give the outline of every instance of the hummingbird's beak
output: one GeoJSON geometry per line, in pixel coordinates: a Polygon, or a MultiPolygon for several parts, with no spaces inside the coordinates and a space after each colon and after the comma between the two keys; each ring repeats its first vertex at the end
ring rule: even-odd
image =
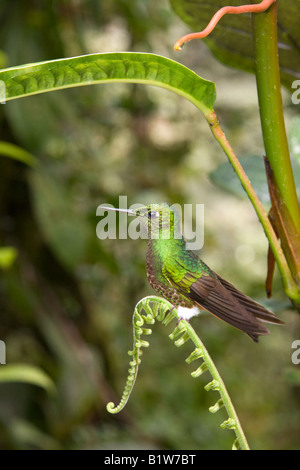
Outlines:
{"type": "Polygon", "coordinates": [[[129,209],[122,209],[118,208],[110,207],[101,206],[101,209],[111,211],[124,212],[129,214],[132,215],[136,216],[136,212],[129,209]]]}

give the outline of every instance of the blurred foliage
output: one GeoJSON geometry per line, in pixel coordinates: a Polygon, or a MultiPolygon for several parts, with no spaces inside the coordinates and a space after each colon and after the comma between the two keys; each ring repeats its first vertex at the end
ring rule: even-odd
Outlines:
{"type": "Polygon", "coordinates": [[[1,368],[0,373],[0,383],[7,382],[27,382],[41,387],[48,391],[53,393],[55,389],[53,383],[45,373],[39,369],[33,366],[21,364],[13,364],[1,368]]]}
{"type": "MultiPolygon", "coordinates": [[[[229,194],[211,183],[208,175],[225,161],[199,112],[189,103],[165,90],[142,86],[114,85],[80,88],[27,98],[0,106],[0,141],[19,147],[39,160],[35,169],[15,159],[0,157],[0,245],[17,251],[5,270],[0,270],[0,339],[6,342],[7,365],[24,363],[42,370],[55,384],[56,393],[52,394],[30,383],[0,383],[0,446],[4,449],[81,449],[86,448],[109,449],[214,449],[231,447],[232,435],[217,428],[222,419],[207,412],[214,399],[203,389],[206,381],[192,379],[182,350],[177,350],[167,337],[171,329],[155,326],[131,400],[124,412],[115,416],[108,415],[105,406],[108,401],[118,401],[127,373],[127,350],[131,348],[131,318],[135,304],[143,296],[152,293],[145,276],[146,241],[137,240],[98,240],[96,236],[96,208],[102,203],[118,204],[118,195],[127,195],[128,203],[162,201],[205,204],[205,244],[201,255],[212,268],[254,297],[264,300],[267,242],[248,201],[229,194]]],[[[203,43],[192,45],[176,57],[171,45],[187,30],[172,11],[167,1],[149,0],[49,0],[20,2],[16,0],[2,0],[0,7],[0,62],[3,67],[87,53],[123,50],[154,52],[180,61],[217,84],[218,97],[216,110],[226,128],[227,135],[238,155],[263,155],[254,76],[230,70],[217,63],[203,43]]],[[[235,405],[251,447],[256,449],[277,448],[290,449],[299,447],[299,383],[295,379],[299,367],[291,363],[291,342],[300,336],[299,321],[287,305],[277,276],[271,305],[286,323],[284,328],[271,327],[273,333],[255,345],[246,336],[210,316],[196,318],[193,323],[217,365],[235,405]]],[[[288,123],[298,110],[285,100],[288,123]]]]}
{"type": "Polygon", "coordinates": [[[13,144],[6,142],[0,142],[0,155],[15,159],[24,163],[30,166],[35,166],[37,162],[37,160],[31,154],[27,152],[23,149],[13,144]]]}

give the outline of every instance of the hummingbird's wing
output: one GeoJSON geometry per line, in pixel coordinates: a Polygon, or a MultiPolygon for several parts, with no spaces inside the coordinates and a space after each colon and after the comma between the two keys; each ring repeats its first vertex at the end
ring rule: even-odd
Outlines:
{"type": "Polygon", "coordinates": [[[191,264],[188,258],[189,266],[183,266],[187,263],[181,258],[175,262],[180,264],[181,269],[176,271],[176,275],[174,275],[174,258],[172,261],[172,270],[166,266],[166,275],[170,283],[174,285],[183,295],[192,300],[201,308],[208,311],[229,324],[243,331],[250,336],[257,343],[259,335],[266,335],[270,332],[260,320],[267,321],[274,323],[282,323],[275,315],[237,289],[231,284],[220,277],[206,266],[203,262],[198,259],[198,269],[195,268],[195,263],[191,264]],[[177,275],[180,270],[181,276],[177,275]]]}
{"type": "Polygon", "coordinates": [[[274,313],[267,309],[263,306],[246,295],[229,282],[221,277],[222,276],[216,275],[224,287],[229,290],[232,294],[247,310],[247,311],[252,313],[259,319],[265,322],[282,325],[284,324],[274,313]]]}

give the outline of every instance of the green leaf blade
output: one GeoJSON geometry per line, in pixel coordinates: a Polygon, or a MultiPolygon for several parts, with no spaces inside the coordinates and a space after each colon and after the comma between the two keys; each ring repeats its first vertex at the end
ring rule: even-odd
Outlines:
{"type": "Polygon", "coordinates": [[[37,367],[26,364],[12,364],[1,366],[0,371],[0,383],[13,382],[23,382],[35,385],[44,388],[48,392],[53,393],[55,389],[54,384],[48,375],[43,371],[37,367]]]}
{"type": "Polygon", "coordinates": [[[200,77],[196,73],[179,63],[158,55],[146,53],[119,53],[93,54],[65,59],[61,59],[16,67],[0,71],[0,80],[5,83],[6,101],[31,95],[73,87],[112,82],[142,83],[156,86],[167,89],[187,98],[205,114],[211,112],[216,98],[215,84],[200,77]]]}

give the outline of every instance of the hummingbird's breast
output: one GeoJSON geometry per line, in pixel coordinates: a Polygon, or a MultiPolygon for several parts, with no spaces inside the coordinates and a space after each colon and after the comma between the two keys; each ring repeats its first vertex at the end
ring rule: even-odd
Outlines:
{"type": "Polygon", "coordinates": [[[175,256],[169,246],[162,247],[163,241],[161,240],[149,240],[146,259],[146,263],[148,282],[155,291],[174,305],[174,307],[182,307],[191,308],[195,303],[186,297],[172,284],[170,282],[164,273],[164,264],[167,257],[175,256]]]}

